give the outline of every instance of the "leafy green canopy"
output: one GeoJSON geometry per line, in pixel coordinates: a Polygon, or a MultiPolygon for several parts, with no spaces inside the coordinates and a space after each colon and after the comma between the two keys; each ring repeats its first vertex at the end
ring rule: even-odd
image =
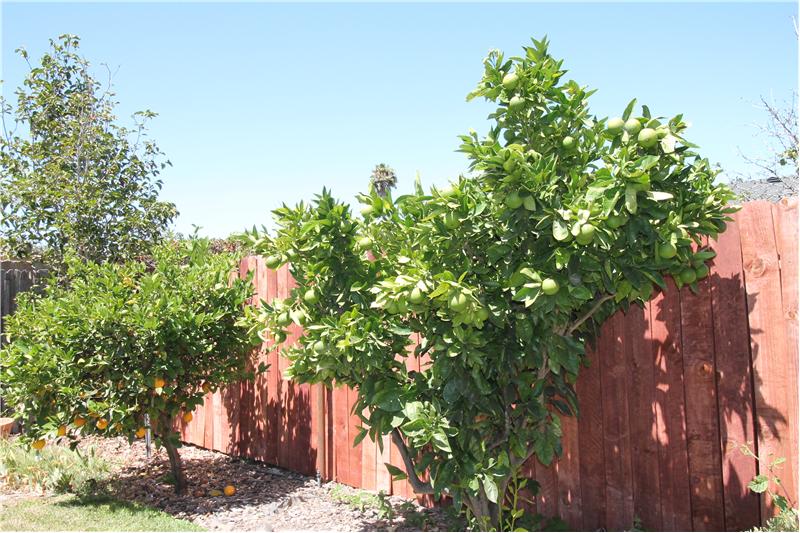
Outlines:
{"type": "Polygon", "coordinates": [[[593,118],[588,109],[589,90],[563,78],[562,64],[547,53],[547,41],[534,41],[522,57],[506,58],[493,50],[485,61],[485,74],[469,98],[480,96],[498,104],[488,136],[464,135],[461,150],[470,158],[471,176],[461,177],[444,190],[425,192],[418,182],[414,194],[385,199],[373,192],[360,196],[363,218],[356,218],[326,190],[311,203],[276,209],[277,236],[253,233],[247,237],[272,267],[287,260],[298,285],[288,300],[269,302],[260,311],[270,333],[280,341],[291,321],[306,327],[304,336],[285,352],[291,361],[288,374],[297,381],[358,386],[357,412],[365,424],[357,440],[391,434],[404,458],[408,477],[417,492],[448,493],[467,505],[480,527],[507,527],[504,499],[522,464],[533,455],[547,465],[561,450],[560,416],[578,412],[574,385],[585,358],[584,346],[608,315],[633,303],[646,302],[669,274],[682,286],[707,275],[712,252],[697,245],[724,229],[731,192],[713,182],[716,173],[683,136],[686,126],[680,115],[668,120],[652,117],[647,107],[635,116],[633,101],[618,119],[593,118]],[[427,355],[419,372],[407,370],[404,357],[427,355]],[[411,353],[405,352],[413,333],[422,339],[411,353]]]}
{"type": "Polygon", "coordinates": [[[179,412],[190,412],[202,402],[206,391],[253,374],[245,368],[258,335],[242,309],[252,295],[252,282],[231,276],[236,264],[232,255],[211,253],[207,240],[197,239],[157,246],[150,263],[132,262],[123,265],[90,263],[67,257],[69,287],[52,282],[41,297],[28,292],[19,296],[17,311],[7,321],[8,344],[0,351],[0,393],[27,424],[27,435],[32,438],[55,437],[66,430],[69,439],[92,433],[133,436],[144,424],[144,413],[160,425],[158,438],[171,438],[176,446],[178,440],[171,432],[171,422],[179,412]]]}
{"type": "MultiPolygon", "coordinates": [[[[88,62],[78,55],[79,38],[66,35],[51,43],[51,50],[42,57],[39,65],[32,67],[21,88],[16,89],[16,109],[0,97],[0,113],[3,128],[0,137],[0,253],[14,257],[36,257],[59,267],[68,251],[91,261],[120,261],[147,253],[152,244],[160,241],[168,225],[178,212],[173,204],[157,200],[162,182],[156,178],[168,162],[161,162],[162,154],[154,142],[146,137],[145,122],[156,115],[148,110],[134,114],[135,126],[131,129],[117,125],[113,110],[116,104],[110,85],[104,87],[91,75],[88,62]]],[[[21,48],[18,53],[28,62],[28,53],[21,48]]]]}

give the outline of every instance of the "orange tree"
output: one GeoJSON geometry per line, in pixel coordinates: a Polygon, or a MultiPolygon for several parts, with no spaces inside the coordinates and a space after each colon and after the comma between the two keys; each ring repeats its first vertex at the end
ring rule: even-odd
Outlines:
{"type": "Polygon", "coordinates": [[[144,437],[144,414],[148,414],[154,429],[156,444],[166,447],[178,493],[184,491],[186,485],[178,450],[180,442],[173,423],[180,414],[186,421],[207,392],[227,383],[253,375],[247,368],[248,357],[259,340],[245,307],[253,292],[251,282],[231,275],[237,264],[232,254],[213,253],[207,240],[193,239],[159,246],[147,260],[118,264],[99,264],[68,258],[67,284],[52,282],[40,297],[29,293],[20,295],[17,311],[7,320],[8,343],[0,353],[0,394],[13,406],[35,448],[44,446],[48,437],[69,439],[74,446],[81,435],[125,435],[132,439],[144,437]]]}
{"type": "Polygon", "coordinates": [[[516,504],[519,487],[537,488],[535,482],[520,477],[521,466],[533,456],[547,465],[561,452],[560,418],[578,413],[575,383],[585,359],[585,345],[614,311],[647,301],[670,274],[680,286],[709,275],[706,263],[714,253],[698,245],[724,229],[732,195],[726,186],[713,184],[716,173],[683,137],[686,126],[680,115],[668,120],[653,117],[647,107],[635,115],[633,101],[620,117],[607,120],[591,116],[587,105],[591,91],[565,79],[562,63],[549,55],[546,41],[534,41],[521,57],[507,58],[493,50],[485,61],[485,73],[472,95],[497,103],[488,135],[480,137],[474,132],[462,137],[461,151],[469,156],[471,172],[443,189],[426,192],[418,182],[413,193],[393,199],[373,192],[360,196],[362,218],[325,191],[311,203],[276,209],[276,234],[252,232],[247,238],[272,267],[287,260],[298,285],[288,299],[265,303],[259,312],[269,331],[280,342],[290,322],[305,326],[305,335],[285,353],[291,361],[287,374],[301,382],[350,385],[358,388],[357,412],[364,424],[356,440],[390,435],[402,455],[405,471],[386,465],[395,476],[408,478],[416,493],[447,494],[466,508],[476,528],[515,529],[527,519],[516,504]],[[412,354],[430,356],[420,371],[408,371],[403,360],[412,332],[423,338],[412,354]]]}

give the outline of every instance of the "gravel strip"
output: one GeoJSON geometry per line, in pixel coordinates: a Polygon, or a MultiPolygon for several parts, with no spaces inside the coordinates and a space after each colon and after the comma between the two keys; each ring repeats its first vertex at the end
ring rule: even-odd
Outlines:
{"type": "Polygon", "coordinates": [[[332,483],[318,485],[315,479],[260,463],[230,457],[224,454],[186,445],[180,451],[189,484],[188,495],[176,496],[170,480],[169,462],[163,449],[155,453],[147,462],[144,443],[140,440],[130,444],[123,438],[86,438],[81,447],[94,446],[98,453],[116,465],[110,489],[115,496],[153,506],[179,518],[189,520],[211,530],[266,531],[307,530],[352,531],[447,531],[457,527],[443,509],[426,509],[415,502],[396,497],[389,498],[395,517],[389,521],[376,505],[368,505],[362,510],[352,503],[340,501],[368,495],[363,491],[332,483]],[[236,493],[231,497],[211,495],[230,484],[236,488],[236,493]]]}

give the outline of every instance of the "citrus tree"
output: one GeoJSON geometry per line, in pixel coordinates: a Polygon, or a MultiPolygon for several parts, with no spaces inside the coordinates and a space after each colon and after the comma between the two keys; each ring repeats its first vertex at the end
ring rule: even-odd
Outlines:
{"type": "Polygon", "coordinates": [[[706,263],[714,254],[700,244],[724,229],[732,195],[726,186],[713,184],[716,173],[683,136],[687,126],[680,115],[665,121],[631,102],[620,117],[607,120],[589,114],[589,90],[565,78],[562,63],[549,55],[547,42],[534,40],[521,57],[506,58],[497,50],[487,56],[483,78],[468,98],[483,97],[497,104],[487,136],[472,132],[462,137],[461,151],[469,157],[471,173],[440,190],[425,191],[418,181],[413,194],[381,197],[373,190],[361,196],[361,218],[325,190],[310,203],[276,209],[276,234],[253,232],[246,237],[272,268],[287,261],[298,285],[288,299],[268,302],[259,310],[269,333],[281,342],[290,323],[304,325],[304,335],[285,352],[291,363],[286,373],[296,381],[357,386],[358,400],[354,410],[364,422],[356,441],[389,435],[401,454],[405,471],[386,465],[395,477],[407,477],[416,492],[451,496],[458,507],[464,504],[478,529],[512,529],[523,524],[514,493],[525,483],[519,469],[531,456],[548,465],[561,451],[560,418],[578,413],[575,382],[586,359],[584,347],[611,313],[648,300],[671,275],[679,286],[692,285],[710,273],[706,263]],[[403,358],[425,356],[420,371],[408,371],[403,358]],[[408,352],[409,336],[418,333],[423,341],[408,352]]]}
{"type": "Polygon", "coordinates": [[[131,439],[145,437],[145,414],[154,428],[156,445],[163,445],[168,453],[177,492],[184,492],[186,484],[178,451],[181,442],[174,428],[178,415],[190,422],[193,409],[202,402],[205,394],[228,382],[251,377],[247,362],[258,337],[245,309],[253,291],[251,282],[231,275],[237,264],[233,255],[211,253],[209,240],[193,239],[159,246],[148,260],[118,264],[84,262],[74,257],[67,259],[69,283],[52,282],[40,297],[28,292],[19,296],[17,311],[7,320],[8,343],[0,352],[0,392],[26,426],[26,436],[35,448],[41,449],[49,439],[69,439],[74,446],[82,435],[125,435],[131,439]]]}

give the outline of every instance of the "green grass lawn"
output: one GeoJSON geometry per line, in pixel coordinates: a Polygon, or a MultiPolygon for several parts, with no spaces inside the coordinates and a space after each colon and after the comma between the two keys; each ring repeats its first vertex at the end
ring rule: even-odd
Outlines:
{"type": "Polygon", "coordinates": [[[116,531],[203,531],[200,527],[187,521],[176,519],[160,511],[137,504],[125,502],[109,498],[82,499],[69,495],[49,497],[38,497],[8,502],[0,502],[0,531],[18,530],[41,531],[53,530],[116,531]]]}

